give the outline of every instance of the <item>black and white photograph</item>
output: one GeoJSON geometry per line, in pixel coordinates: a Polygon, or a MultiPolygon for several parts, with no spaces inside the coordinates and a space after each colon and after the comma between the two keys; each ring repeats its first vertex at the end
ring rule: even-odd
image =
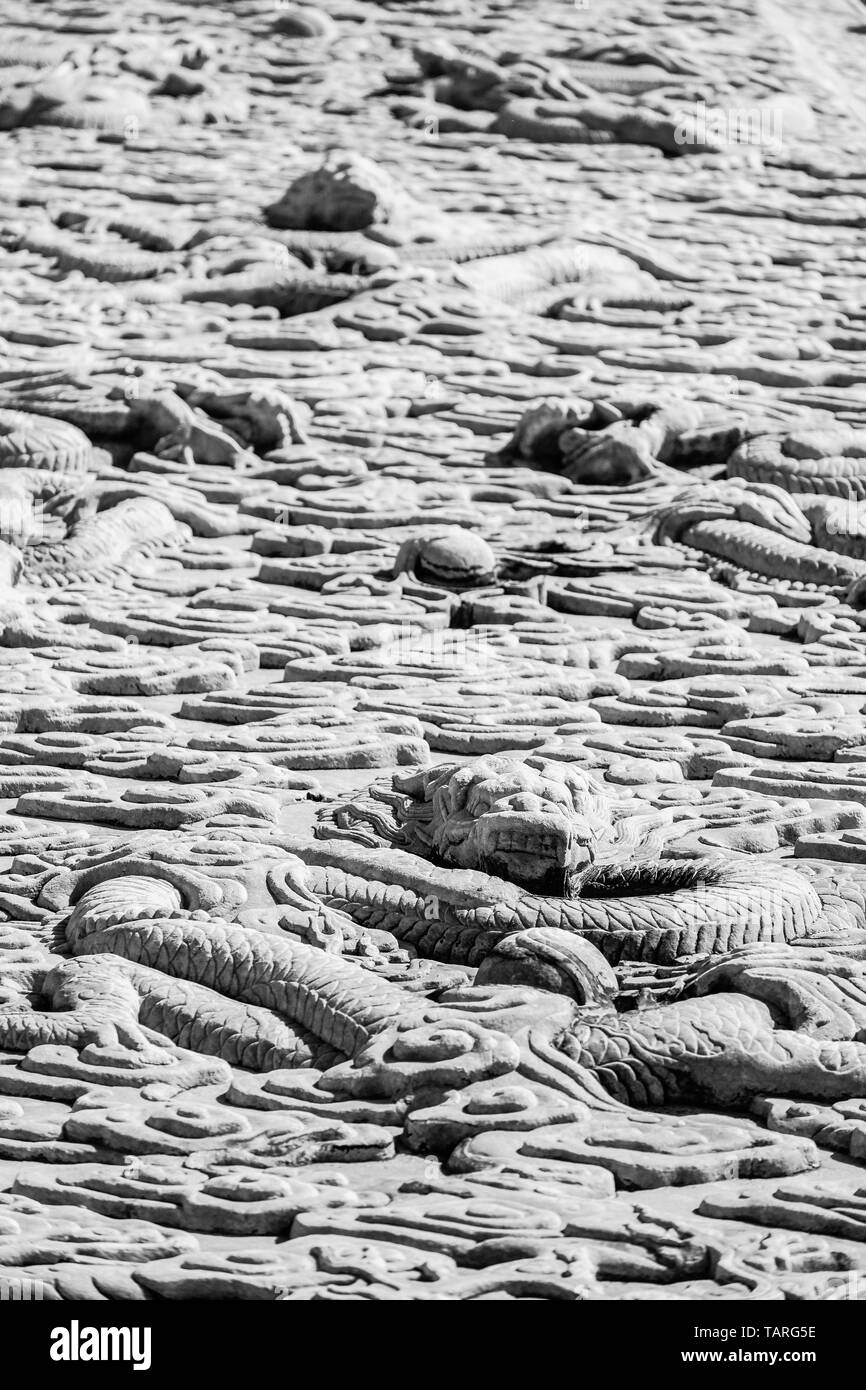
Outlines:
{"type": "MultiPolygon", "coordinates": [[[[244,1338],[246,1377],[275,1364],[246,1328],[252,1303],[326,1303],[307,1325],[340,1349],[343,1303],[577,1302],[571,1326],[662,1374],[719,1363],[824,1366],[820,1318],[854,1329],[844,1304],[866,1296],[866,2],[842,0],[0,0],[0,1338],[51,1383],[97,1362],[163,1373],[170,1318],[195,1367],[244,1338]]],[[[260,1310],[257,1325],[283,1349],[305,1326],[296,1313],[260,1310]]]]}

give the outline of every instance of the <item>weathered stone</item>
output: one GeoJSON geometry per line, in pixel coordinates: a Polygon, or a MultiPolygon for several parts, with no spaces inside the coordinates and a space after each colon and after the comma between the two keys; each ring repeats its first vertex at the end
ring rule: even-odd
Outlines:
{"type": "Polygon", "coordinates": [[[188,1299],[317,1301],[764,1300],[854,1299],[861,1273],[866,1125],[866,405],[864,389],[862,131],[851,117],[866,69],[841,7],[628,5],[486,3],[196,6],[193,25],[160,0],[145,13],[7,0],[0,90],[0,791],[0,1300],[31,1278],[50,1301],[188,1299]]]}

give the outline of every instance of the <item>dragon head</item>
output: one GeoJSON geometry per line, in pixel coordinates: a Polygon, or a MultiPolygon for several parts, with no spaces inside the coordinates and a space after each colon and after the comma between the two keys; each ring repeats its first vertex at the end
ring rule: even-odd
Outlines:
{"type": "Polygon", "coordinates": [[[575,764],[492,756],[461,766],[450,764],[394,776],[394,789],[410,795],[396,811],[399,821],[422,850],[458,867],[481,870],[539,892],[573,895],[596,866],[633,855],[646,840],[646,830],[610,797],[601,783],[575,764]]]}

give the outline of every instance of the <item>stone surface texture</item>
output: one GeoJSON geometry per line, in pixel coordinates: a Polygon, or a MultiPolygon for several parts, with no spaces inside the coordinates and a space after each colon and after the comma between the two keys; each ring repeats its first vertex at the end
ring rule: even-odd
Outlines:
{"type": "Polygon", "coordinates": [[[866,614],[866,14],[850,0],[381,0],[174,2],[5,0],[0,92],[0,1297],[32,1280],[55,1300],[851,1300],[866,1293],[866,614]]]}

